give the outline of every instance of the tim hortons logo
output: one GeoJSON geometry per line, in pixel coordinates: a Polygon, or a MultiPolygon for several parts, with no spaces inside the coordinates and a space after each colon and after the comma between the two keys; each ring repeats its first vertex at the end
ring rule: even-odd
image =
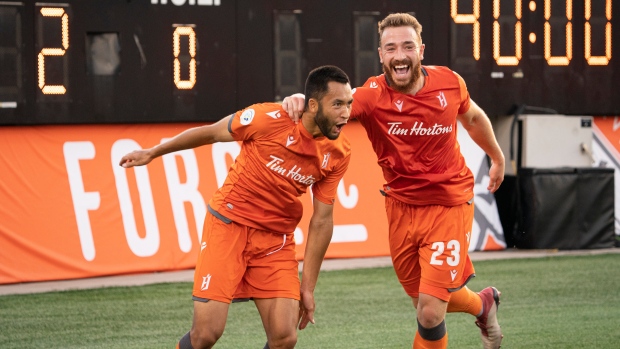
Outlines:
{"type": "Polygon", "coordinates": [[[388,134],[392,135],[417,136],[432,136],[450,133],[453,131],[453,125],[445,126],[440,124],[436,124],[430,127],[424,127],[424,123],[416,121],[411,128],[404,128],[401,122],[389,122],[388,125],[389,125],[388,134]]]}
{"type": "Polygon", "coordinates": [[[270,155],[271,160],[266,165],[269,169],[287,178],[291,178],[295,181],[308,186],[312,185],[316,180],[312,175],[304,175],[300,174],[302,168],[295,165],[290,169],[283,167],[284,160],[275,156],[270,155]]]}

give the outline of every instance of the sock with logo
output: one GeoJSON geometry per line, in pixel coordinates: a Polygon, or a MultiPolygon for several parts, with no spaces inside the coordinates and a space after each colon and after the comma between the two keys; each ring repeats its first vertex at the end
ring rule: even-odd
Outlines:
{"type": "Polygon", "coordinates": [[[412,349],[446,349],[448,345],[448,338],[446,326],[443,320],[440,324],[433,328],[428,329],[421,326],[418,321],[418,329],[415,336],[413,345],[412,349]]]}
{"type": "Polygon", "coordinates": [[[482,309],[482,301],[479,295],[471,290],[465,286],[459,290],[455,292],[451,293],[447,308],[447,313],[458,312],[468,313],[472,315],[477,316],[481,313],[482,309]]]}
{"type": "Polygon", "coordinates": [[[176,347],[176,349],[194,349],[191,344],[190,335],[190,333],[188,332],[182,337],[176,347]]]}

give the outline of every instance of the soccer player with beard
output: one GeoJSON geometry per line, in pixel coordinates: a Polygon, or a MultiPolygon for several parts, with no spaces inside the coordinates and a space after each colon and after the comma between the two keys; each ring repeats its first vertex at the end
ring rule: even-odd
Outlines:
{"type": "Polygon", "coordinates": [[[242,141],[241,150],[222,185],[210,200],[201,241],[202,245],[195,271],[193,292],[194,310],[192,329],[177,344],[177,349],[194,349],[211,348],[223,334],[230,304],[234,300],[253,299],[261,317],[268,341],[268,349],[294,348],[297,341],[296,328],[303,329],[314,320],[315,303],[313,294],[324,255],[331,240],[333,229],[333,205],[338,185],[348,166],[350,158],[350,144],[346,136],[341,136],[341,130],[348,120],[353,99],[348,76],[335,66],[322,66],[311,71],[306,82],[306,92],[309,97],[299,125],[293,124],[279,103],[256,104],[224,118],[216,123],[187,130],[169,140],[150,149],[131,152],[121,159],[120,165],[126,168],[148,164],[155,158],[172,152],[218,142],[242,141]],[[302,216],[302,204],[298,198],[312,185],[314,211],[308,229],[301,286],[295,248],[294,231],[302,216]]]}
{"type": "MultiPolygon", "coordinates": [[[[494,135],[490,121],[482,109],[471,100],[464,81],[460,76],[446,67],[421,65],[425,47],[421,38],[422,27],[415,17],[402,13],[389,15],[379,23],[380,46],[378,50],[384,74],[371,78],[361,87],[355,89],[351,118],[357,118],[365,129],[375,151],[386,182],[381,192],[384,196],[389,228],[389,244],[394,268],[401,284],[417,309],[418,330],[414,339],[413,348],[447,348],[448,338],[444,319],[446,312],[467,312],[477,317],[476,323],[480,329],[484,348],[499,348],[503,336],[496,317],[500,294],[495,287],[487,287],[477,294],[464,286],[474,276],[474,268],[468,254],[469,242],[474,216],[474,178],[461,153],[457,138],[457,121],[461,122],[471,137],[491,159],[489,190],[495,193],[504,179],[504,157],[494,135]]],[[[284,107],[293,118],[299,113],[304,95],[294,95],[284,99],[284,107]]]]}

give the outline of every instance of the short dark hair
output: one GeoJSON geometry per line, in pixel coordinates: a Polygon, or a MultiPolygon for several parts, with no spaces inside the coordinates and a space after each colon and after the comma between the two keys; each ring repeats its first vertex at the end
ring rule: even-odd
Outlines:
{"type": "Polygon", "coordinates": [[[305,86],[305,96],[306,96],[304,108],[305,112],[308,108],[308,102],[310,98],[320,101],[324,95],[328,92],[328,83],[332,81],[338,82],[344,84],[350,84],[349,78],[343,70],[335,66],[330,65],[326,65],[313,69],[308,75],[305,86]]]}

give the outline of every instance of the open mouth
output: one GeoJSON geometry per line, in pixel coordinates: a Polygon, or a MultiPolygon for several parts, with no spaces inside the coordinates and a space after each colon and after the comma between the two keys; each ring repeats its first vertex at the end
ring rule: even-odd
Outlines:
{"type": "Polygon", "coordinates": [[[336,124],[335,126],[337,131],[340,132],[341,132],[342,128],[346,125],[346,121],[345,123],[336,124]]]}
{"type": "Polygon", "coordinates": [[[400,76],[405,75],[408,73],[410,68],[409,65],[397,65],[393,67],[393,72],[394,70],[395,74],[400,76]]]}

